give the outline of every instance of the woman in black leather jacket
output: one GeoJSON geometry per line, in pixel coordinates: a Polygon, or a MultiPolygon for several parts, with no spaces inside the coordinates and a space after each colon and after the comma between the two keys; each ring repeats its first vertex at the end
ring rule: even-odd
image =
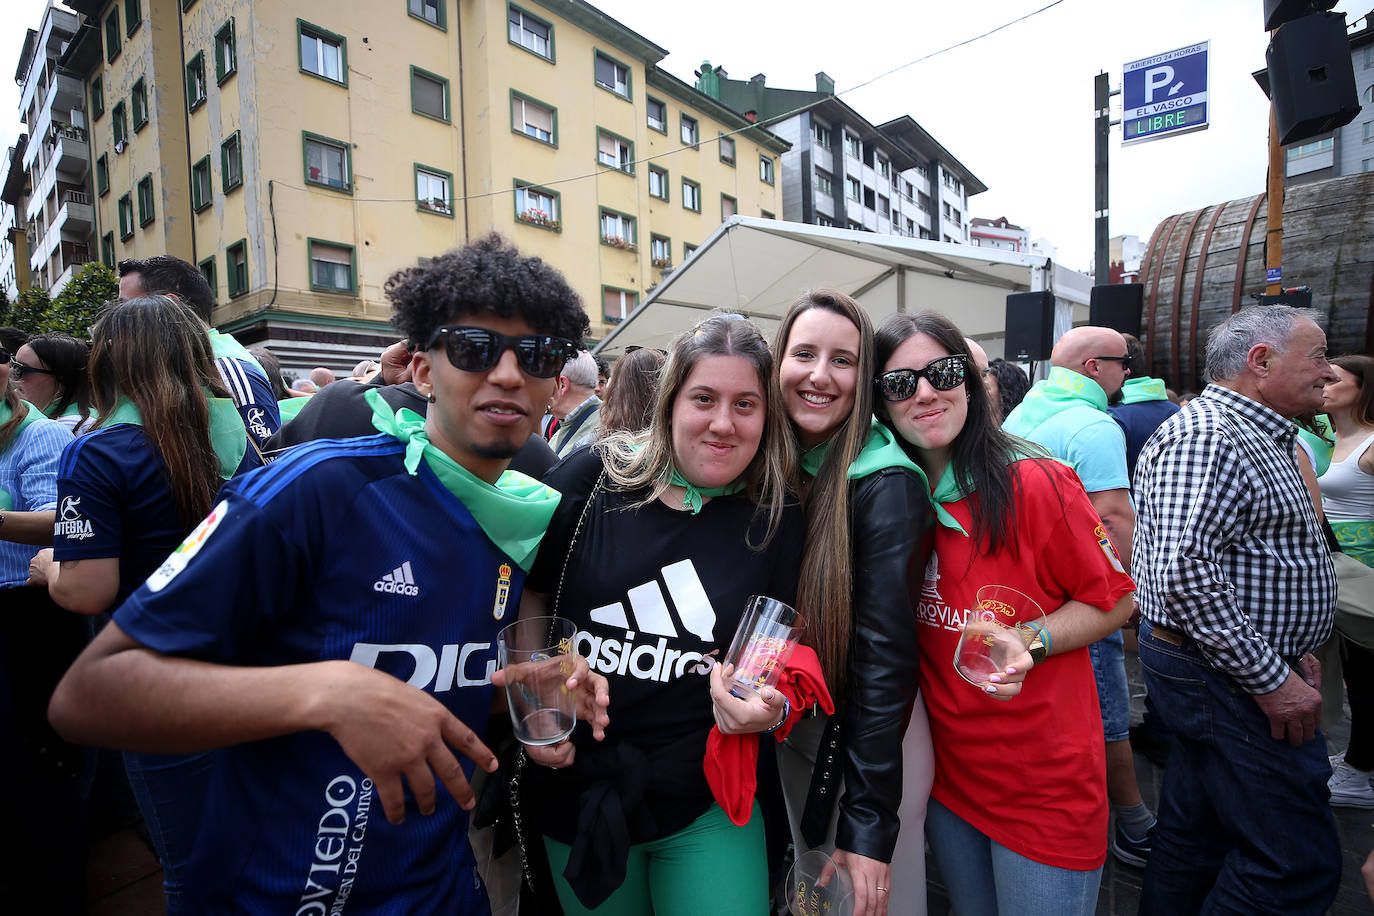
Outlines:
{"type": "Polygon", "coordinates": [[[918,693],[917,631],[908,580],[919,583],[930,555],[933,511],[925,478],[884,427],[872,423],[874,360],[873,328],[865,311],[851,298],[834,290],[816,290],[799,298],[784,317],[774,346],[784,403],[801,451],[808,536],[796,603],[808,622],[806,640],[816,650],[838,709],[834,716],[803,720],[779,750],[779,764],[797,853],[822,847],[849,869],[856,890],[856,916],[883,916],[885,912],[925,915],[923,820],[934,771],[928,725],[918,693]]]}

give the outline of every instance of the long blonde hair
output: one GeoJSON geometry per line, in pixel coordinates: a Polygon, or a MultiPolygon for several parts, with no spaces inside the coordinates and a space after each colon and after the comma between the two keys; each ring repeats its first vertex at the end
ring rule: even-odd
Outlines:
{"type": "Polygon", "coordinates": [[[692,370],[704,356],[740,356],[752,364],[766,393],[766,420],[758,450],[743,473],[748,498],[757,506],[757,514],[767,514],[766,534],[760,543],[748,545],[754,549],[763,549],[775,534],[788,498],[789,483],[795,478],[796,450],[787,422],[771,352],[757,326],[740,316],[722,315],[709,317],[675,339],[662,369],[650,426],[647,430],[618,432],[605,437],[599,445],[609,480],[620,489],[650,489],[640,505],[658,500],[671,484],[674,467],[671,427],[674,401],[692,370]]]}
{"type": "MultiPolygon", "coordinates": [[[[845,691],[853,625],[852,596],[853,559],[848,468],[863,449],[870,432],[875,371],[874,330],[867,312],[851,297],[831,288],[808,291],[793,303],[781,321],[774,344],[775,359],[780,368],[786,353],[791,329],[802,313],[819,308],[849,320],[859,332],[860,344],[857,359],[857,380],[852,413],[828,440],[830,448],[804,498],[807,524],[805,551],[798,585],[797,608],[810,623],[805,630],[806,641],[819,656],[827,684],[837,701],[845,691]]],[[[795,428],[788,424],[795,441],[795,428]]]]}

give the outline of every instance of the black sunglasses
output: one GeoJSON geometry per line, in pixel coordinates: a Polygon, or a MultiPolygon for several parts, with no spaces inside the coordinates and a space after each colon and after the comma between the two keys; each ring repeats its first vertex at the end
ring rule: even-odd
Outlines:
{"type": "Polygon", "coordinates": [[[27,365],[15,359],[11,359],[6,352],[4,361],[9,361],[11,364],[11,376],[17,381],[21,380],[27,375],[31,373],[38,373],[53,376],[58,375],[55,371],[27,365]]]}
{"type": "Polygon", "coordinates": [[[933,360],[920,370],[905,368],[893,370],[882,374],[876,380],[879,392],[886,401],[895,402],[906,400],[915,394],[921,378],[925,378],[936,391],[946,391],[957,387],[964,382],[967,369],[967,358],[962,355],[953,355],[933,360]]]}
{"type": "Polygon", "coordinates": [[[1121,363],[1124,368],[1131,358],[1128,356],[1096,356],[1089,358],[1101,361],[1112,361],[1121,363]]]}
{"type": "Polygon", "coordinates": [[[426,349],[431,349],[442,340],[449,362],[457,369],[470,372],[486,372],[496,366],[505,350],[510,349],[515,352],[518,365],[528,375],[543,379],[552,378],[558,375],[563,366],[576,352],[575,344],[568,339],[550,335],[505,335],[483,328],[455,326],[445,326],[437,329],[426,349]]]}

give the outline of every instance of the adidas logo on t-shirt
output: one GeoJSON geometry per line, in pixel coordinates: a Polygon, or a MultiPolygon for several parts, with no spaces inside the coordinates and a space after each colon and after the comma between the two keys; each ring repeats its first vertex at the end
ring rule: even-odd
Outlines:
{"type": "Polygon", "coordinates": [[[374,591],[410,596],[417,596],[419,591],[412,574],[410,561],[405,561],[391,572],[383,576],[373,584],[374,591]]]}

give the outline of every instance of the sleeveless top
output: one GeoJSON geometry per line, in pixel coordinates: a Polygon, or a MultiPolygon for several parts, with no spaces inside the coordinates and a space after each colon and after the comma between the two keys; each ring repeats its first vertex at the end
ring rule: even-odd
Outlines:
{"type": "Polygon", "coordinates": [[[1318,480],[1327,517],[1331,522],[1360,521],[1374,519],[1374,477],[1359,467],[1359,459],[1374,441],[1374,435],[1370,435],[1342,461],[1332,461],[1327,471],[1318,480]]]}

